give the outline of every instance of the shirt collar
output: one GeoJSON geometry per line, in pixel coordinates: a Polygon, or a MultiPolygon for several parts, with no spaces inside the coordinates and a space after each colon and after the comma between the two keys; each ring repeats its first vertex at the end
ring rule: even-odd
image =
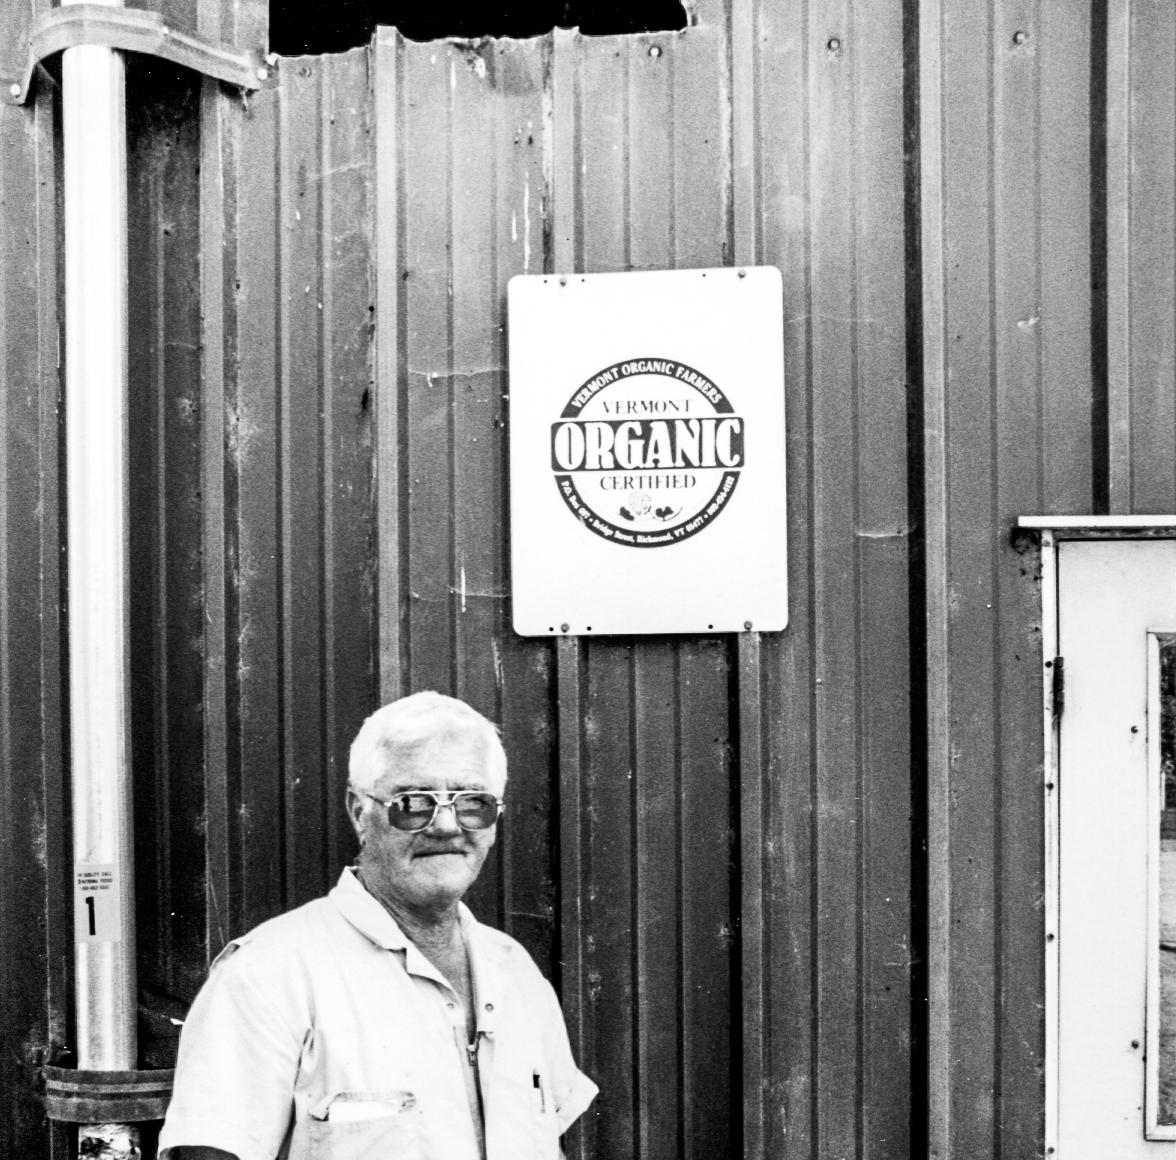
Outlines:
{"type": "Polygon", "coordinates": [[[385,950],[402,951],[409,947],[409,941],[393,917],[375,897],[368,892],[356,875],[353,866],[344,868],[336,885],[329,893],[328,898],[338,911],[352,926],[373,943],[385,950]]]}
{"type": "MultiPolygon", "coordinates": [[[[385,950],[405,953],[405,967],[412,973],[444,983],[444,978],[404,933],[390,913],[363,885],[352,867],[345,867],[328,898],[345,920],[372,943],[385,950]]],[[[465,904],[458,902],[459,921],[469,950],[475,990],[477,1030],[484,1034],[492,1034],[501,1003],[503,970],[492,943],[483,937],[481,926],[465,904]]]]}

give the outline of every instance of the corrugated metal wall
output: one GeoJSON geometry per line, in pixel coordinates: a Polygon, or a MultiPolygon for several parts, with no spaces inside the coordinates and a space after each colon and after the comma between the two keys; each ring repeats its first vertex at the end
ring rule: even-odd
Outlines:
{"type": "MultiPolygon", "coordinates": [[[[341,803],[349,736],[377,699],[422,686],[456,692],[501,722],[512,765],[510,814],[472,905],[525,942],[559,986],[582,1062],[604,1091],[579,1140],[584,1157],[865,1157],[1031,1156],[1040,1148],[1042,1104],[1039,610],[1034,558],[1009,542],[1014,516],[1027,511],[1169,510],[1176,505],[1173,273],[1176,244],[1172,112],[1176,19],[1166,5],[1022,3],[712,1],[684,33],[415,45],[383,29],[368,50],[281,62],[279,86],[246,98],[138,58],[131,62],[133,643],[139,927],[145,1063],[166,1064],[172,1024],[226,937],[325,889],[353,850],[341,803]],[[506,282],[513,273],[775,263],[784,272],[789,471],[790,629],[770,636],[527,641],[508,628],[506,282]]],[[[38,1064],[71,1044],[68,831],[63,725],[56,169],[52,87],[43,83],[35,108],[0,110],[0,324],[4,331],[0,523],[0,849],[0,1151],[66,1156],[65,1134],[46,1131],[34,1092],[38,1064]]],[[[259,25],[252,7],[202,5],[195,25],[226,38],[259,25]]]]}
{"type": "Polygon", "coordinates": [[[1093,220],[1091,148],[1101,112],[1092,106],[1092,61],[1101,50],[1092,25],[1066,3],[997,3],[989,5],[928,4],[920,27],[924,382],[927,589],[931,1146],[937,1156],[964,1156],[982,1146],[985,1155],[1013,1158],[1042,1152],[1043,964],[1039,594],[1034,551],[1014,552],[1010,530],[1020,512],[1091,512],[1107,501],[1095,488],[1095,464],[1100,454],[1092,338],[1097,332],[1092,295],[1102,270],[1091,266],[1093,220]]]}

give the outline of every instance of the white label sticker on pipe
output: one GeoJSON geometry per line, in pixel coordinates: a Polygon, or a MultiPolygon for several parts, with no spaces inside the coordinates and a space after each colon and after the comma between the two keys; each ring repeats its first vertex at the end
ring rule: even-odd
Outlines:
{"type": "Polygon", "coordinates": [[[75,943],[108,943],[121,941],[121,926],[116,864],[78,863],[75,870],[75,943]]]}

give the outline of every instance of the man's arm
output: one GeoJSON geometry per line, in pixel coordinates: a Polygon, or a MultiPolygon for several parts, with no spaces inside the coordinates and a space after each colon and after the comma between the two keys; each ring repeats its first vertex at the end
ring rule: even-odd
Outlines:
{"type": "Polygon", "coordinates": [[[282,962],[276,954],[244,942],[230,945],[214,963],[210,975],[189,1012],[181,1032],[173,1092],[159,1140],[163,1160],[271,1160],[279,1154],[293,1111],[293,1092],[306,1019],[304,1013],[292,1008],[281,975],[282,962]]]}

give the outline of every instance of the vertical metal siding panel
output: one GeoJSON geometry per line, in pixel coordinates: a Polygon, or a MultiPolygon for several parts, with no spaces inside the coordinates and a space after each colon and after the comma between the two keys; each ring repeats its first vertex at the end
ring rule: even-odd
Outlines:
{"type": "MultiPolygon", "coordinates": [[[[724,649],[684,653],[683,642],[637,640],[584,644],[590,724],[586,736],[592,878],[590,996],[600,995],[593,1012],[596,1073],[607,1091],[599,1128],[600,1154],[704,1155],[731,1142],[730,1021],[724,1012],[717,1047],[713,1023],[696,1025],[683,1016],[702,986],[716,996],[729,994],[730,946],[721,933],[730,913],[729,851],[713,839],[686,830],[698,817],[686,801],[705,785],[712,812],[722,768],[689,788],[683,780],[685,740],[708,730],[712,757],[715,737],[725,746],[727,729],[708,717],[687,720],[680,700],[685,664],[724,721],[728,679],[724,649]],[[704,1131],[692,1133],[689,1127],[714,1111],[704,1131]],[[596,899],[625,901],[606,910],[596,899]]],[[[720,135],[706,136],[721,123],[723,40],[716,30],[678,36],[572,42],[567,53],[579,52],[578,133],[571,143],[556,136],[555,149],[575,149],[577,186],[573,219],[554,222],[557,239],[570,232],[578,269],[665,268],[721,260],[725,228],[725,176],[720,166],[707,166],[724,155],[720,135]]]]}
{"type": "Polygon", "coordinates": [[[731,122],[725,106],[730,97],[725,38],[721,28],[693,30],[659,42],[666,54],[662,59],[671,70],[670,114],[673,122],[672,160],[674,177],[673,231],[673,264],[680,268],[723,266],[731,260],[728,234],[731,191],[729,132],[731,122]]]}
{"type": "Polygon", "coordinates": [[[1135,512],[1169,512],[1176,508],[1176,458],[1172,453],[1176,422],[1176,217],[1176,138],[1172,132],[1176,103],[1176,12],[1171,5],[1132,3],[1131,10],[1130,92],[1129,221],[1128,249],[1129,293],[1127,312],[1129,329],[1131,510],[1135,512]]]}
{"type": "Polygon", "coordinates": [[[585,644],[584,752],[584,791],[589,804],[587,842],[591,872],[588,913],[584,916],[589,928],[587,996],[592,1008],[592,1058],[597,1068],[595,1078],[606,1095],[597,1134],[598,1155],[640,1157],[640,1077],[636,1075],[638,983],[634,958],[637,868],[636,768],[632,733],[634,716],[632,655],[634,644],[600,640],[585,644]]]}
{"type": "MultiPolygon", "coordinates": [[[[486,538],[490,581],[486,603],[493,614],[481,639],[470,640],[464,647],[485,652],[486,674],[511,766],[510,800],[520,807],[502,829],[499,854],[504,928],[526,946],[547,976],[558,982],[560,946],[556,907],[559,814],[555,807],[556,717],[554,658],[549,642],[516,638],[510,626],[505,499],[495,482],[497,505],[481,535],[486,538]]],[[[513,273],[537,273],[545,263],[545,100],[551,61],[551,38],[524,41],[496,40],[486,48],[489,91],[483,96],[495,106],[494,144],[498,199],[494,219],[487,228],[494,241],[492,272],[482,320],[496,369],[482,415],[486,430],[477,434],[471,459],[482,476],[505,481],[508,467],[508,399],[504,315],[506,282],[513,273]]]]}
{"type": "MultiPolygon", "coordinates": [[[[634,1000],[635,1155],[648,1158],[682,1156],[680,1101],[681,1075],[678,898],[694,868],[680,870],[677,853],[679,847],[680,745],[674,641],[659,639],[640,643],[633,651],[633,724],[631,782],[633,809],[632,947],[634,1000]]],[[[624,148],[628,155],[630,262],[639,269],[672,267],[676,230],[674,149],[680,129],[670,100],[676,60],[671,41],[668,52],[655,54],[641,42],[627,41],[623,51],[629,62],[629,113],[624,148]]]]}
{"type": "MultiPolygon", "coordinates": [[[[676,968],[681,978],[678,1010],[672,1017],[682,1041],[679,1077],[662,1076],[680,1092],[681,1105],[677,1152],[666,1153],[690,1160],[741,1154],[741,1137],[738,1045],[742,999],[736,974],[737,915],[733,867],[739,856],[734,830],[740,802],[734,781],[732,710],[728,696],[731,680],[728,642],[721,637],[676,642],[676,686],[678,730],[677,817],[674,854],[678,864],[675,905],[677,926],[676,968]]],[[[646,1064],[654,1078],[661,1072],[657,1059],[646,1064]]]]}
{"type": "Polygon", "coordinates": [[[210,42],[225,45],[241,51],[251,51],[260,55],[264,54],[268,45],[268,5],[261,0],[157,0],[130,0],[128,7],[160,11],[170,28],[189,33],[197,33],[210,42]]]}
{"type": "Polygon", "coordinates": [[[238,928],[239,901],[237,897],[233,837],[238,819],[234,805],[239,793],[239,770],[230,751],[230,708],[235,696],[236,680],[230,619],[236,602],[230,590],[232,536],[228,498],[233,492],[227,443],[228,392],[236,383],[230,365],[235,295],[229,289],[235,280],[234,227],[227,208],[235,195],[237,168],[234,151],[240,136],[237,123],[241,107],[222,93],[218,83],[205,77],[201,89],[199,196],[201,303],[202,307],[200,408],[203,432],[201,494],[205,512],[201,540],[204,617],[203,728],[205,841],[204,960],[219,951],[238,928]]]}
{"type": "Polygon", "coordinates": [[[946,169],[945,249],[948,357],[945,430],[949,460],[946,487],[946,626],[950,796],[941,834],[932,829],[929,843],[944,842],[950,850],[951,904],[946,992],[954,1029],[947,1084],[953,1112],[947,1151],[992,1147],[998,1135],[998,1041],[992,1013],[997,996],[995,949],[997,899],[994,862],[999,838],[998,801],[992,771],[996,743],[991,677],[996,660],[992,606],[995,481],[993,446],[996,367],[994,363],[994,174],[991,162],[995,114],[993,79],[998,49],[993,6],[956,5],[948,11],[944,37],[945,113],[951,151],[946,169]]]}
{"type": "MultiPolygon", "coordinates": [[[[1049,0],[1029,27],[1035,35],[1039,78],[1033,95],[1038,106],[1039,130],[1035,141],[1039,179],[1033,207],[1040,229],[1040,260],[1037,338],[1041,409],[1035,420],[1042,443],[1041,511],[1074,513],[1094,510],[1092,380],[1091,278],[1105,279],[1105,270],[1092,271],[1090,146],[1092,53],[1103,49],[1093,45],[1090,21],[1076,20],[1068,0],[1049,0]]],[[[1030,443],[1022,431],[1017,441],[1030,443]]]]}
{"type": "Polygon", "coordinates": [[[760,634],[750,632],[739,638],[736,685],[737,709],[734,756],[738,764],[737,810],[731,811],[736,822],[734,839],[738,844],[739,889],[737,925],[740,974],[736,981],[739,1012],[739,1069],[732,1076],[741,1097],[740,1120],[731,1126],[746,1160],[763,1160],[767,1153],[772,1026],[766,1002],[769,981],[767,967],[766,887],[769,880],[768,845],[765,832],[770,793],[766,778],[764,713],[760,634]]]}
{"type": "Polygon", "coordinates": [[[293,58],[284,64],[278,116],[278,210],[279,268],[278,339],[279,373],[277,423],[278,545],[280,691],[285,903],[293,906],[321,893],[322,830],[322,702],[316,694],[321,683],[323,518],[320,487],[324,464],[320,437],[322,415],[322,271],[318,249],[322,226],[321,77],[325,65],[321,59],[293,58]]]}
{"type": "Polygon", "coordinates": [[[284,63],[278,122],[279,263],[281,295],[278,306],[280,378],[278,390],[276,472],[278,486],[280,662],[285,905],[298,905],[322,893],[325,883],[324,777],[324,535],[324,333],[322,238],[325,193],[321,106],[326,60],[294,57],[284,63]]]}
{"type": "MultiPolygon", "coordinates": [[[[785,1160],[803,1160],[816,1155],[816,947],[818,939],[813,878],[815,850],[812,595],[813,548],[808,530],[813,526],[811,358],[813,317],[809,224],[812,197],[808,162],[809,42],[814,35],[807,3],[763,3],[753,5],[753,15],[741,31],[750,38],[752,75],[737,79],[756,115],[755,155],[743,212],[754,216],[754,226],[736,225],[737,236],[753,234],[761,240],[754,260],[778,264],[783,274],[789,516],[789,630],[779,637],[764,637],[760,649],[763,743],[763,785],[766,792],[762,970],[767,1074],[764,1096],[763,1154],[785,1160]]],[[[745,733],[740,751],[755,745],[756,737],[745,733]]]]}
{"type": "MultiPolygon", "coordinates": [[[[595,1135],[596,1155],[641,1155],[636,1005],[639,1000],[634,953],[636,858],[633,728],[634,715],[632,655],[639,642],[614,638],[582,642],[584,718],[581,784],[587,809],[583,856],[590,870],[587,904],[582,917],[590,933],[585,950],[588,1051],[603,1093],[595,1135]]],[[[575,149],[574,239],[575,269],[589,271],[628,269],[630,261],[629,57],[618,38],[589,39],[576,36],[567,47],[575,66],[575,138],[554,141],[555,150],[575,149]]]]}
{"type": "Polygon", "coordinates": [[[404,139],[405,193],[405,265],[406,331],[403,338],[407,359],[407,420],[405,453],[408,467],[407,534],[402,546],[407,580],[408,689],[436,688],[443,692],[454,692],[453,476],[452,323],[452,79],[465,63],[454,45],[405,43],[403,53],[406,91],[412,94],[405,110],[404,139]]]}
{"type": "MultiPolygon", "coordinates": [[[[735,754],[739,770],[737,824],[739,887],[737,925],[740,975],[734,982],[738,988],[740,1057],[738,1071],[732,1074],[741,1096],[740,1122],[736,1127],[746,1160],[761,1160],[766,1156],[771,1121],[777,1114],[770,1097],[773,1024],[769,1009],[768,928],[770,869],[768,858],[767,823],[770,797],[764,713],[762,648],[759,633],[742,636],[737,647],[735,754]]],[[[762,263],[763,165],[759,146],[761,95],[758,82],[759,4],[734,5],[730,11],[729,85],[731,118],[727,143],[731,167],[731,256],[736,264],[762,263]]],[[[795,552],[790,550],[789,568],[795,572],[795,552]]]]}
{"type": "MultiPolygon", "coordinates": [[[[681,980],[675,1021],[680,1029],[680,1076],[675,1085],[680,1094],[677,1156],[698,1158],[740,1153],[742,1135],[738,1081],[741,1002],[736,978],[736,884],[730,867],[739,859],[732,827],[738,808],[732,768],[730,641],[722,638],[680,638],[674,642],[678,732],[676,757],[678,792],[676,899],[678,940],[675,968],[681,980]]],[[[671,113],[673,120],[673,265],[683,268],[723,264],[729,253],[730,155],[725,104],[728,92],[726,42],[722,27],[706,27],[658,41],[672,70],[671,113]]],[[[648,1065],[656,1076],[660,1068],[654,1060],[648,1065]]]]}
{"type": "Polygon", "coordinates": [[[996,1024],[998,1039],[997,1154],[1010,1160],[1042,1148],[1044,1027],[1041,1014],[1043,935],[1039,903],[1044,884],[1040,782],[1033,774],[1041,763],[1039,626],[1041,609],[1035,562],[1010,550],[1008,533],[1017,514],[1031,510],[1090,511],[1093,495],[1089,173],[1090,30],[1064,3],[1045,5],[1011,4],[998,15],[996,90],[998,107],[995,143],[997,237],[997,385],[993,435],[997,473],[992,542],[996,644],[992,705],[998,749],[989,767],[999,808],[999,835],[994,857],[996,1024]]]}
{"type": "MultiPolygon", "coordinates": [[[[454,692],[494,720],[500,719],[496,656],[500,655],[506,587],[501,530],[506,524],[504,477],[496,453],[502,413],[501,402],[505,357],[500,318],[505,289],[498,272],[499,222],[504,211],[503,188],[498,171],[502,125],[501,102],[496,91],[499,59],[489,46],[451,60],[450,87],[453,111],[451,139],[451,260],[452,348],[448,373],[441,375],[435,390],[448,392],[451,407],[453,504],[450,551],[454,593],[454,692]]],[[[471,893],[470,902],[488,922],[502,927],[504,911],[513,908],[510,879],[502,876],[505,848],[513,839],[503,828],[494,861],[471,893]]]]}
{"type": "MultiPolygon", "coordinates": [[[[595,1078],[601,1074],[597,1065],[594,996],[589,990],[591,941],[586,926],[592,900],[589,821],[591,807],[587,797],[584,656],[578,638],[556,640],[555,657],[559,839],[558,883],[560,991],[572,1047],[582,1069],[595,1078]]],[[[578,166],[579,77],[577,64],[580,39],[575,33],[556,29],[550,40],[550,69],[544,104],[544,174],[546,185],[544,231],[547,241],[543,270],[581,269],[583,239],[578,166]]],[[[576,1160],[597,1156],[597,1126],[608,1103],[604,1096],[574,1126],[568,1137],[576,1160]]]]}
{"type": "Polygon", "coordinates": [[[809,53],[811,228],[812,327],[813,631],[816,694],[814,759],[817,820],[814,872],[816,892],[816,1099],[818,1152],[849,1155],[856,1149],[861,1018],[860,938],[861,902],[858,869],[861,834],[859,767],[860,691],[855,645],[858,632],[856,591],[861,582],[855,551],[859,452],[856,387],[853,364],[859,309],[856,280],[854,115],[851,100],[856,38],[845,7],[823,11],[823,22],[810,30],[809,53]]]}
{"type": "MultiPolygon", "coordinates": [[[[583,772],[583,755],[586,742],[583,710],[584,688],[582,659],[578,639],[562,638],[556,641],[558,728],[559,891],[556,897],[559,910],[559,951],[561,1000],[572,1048],[581,1069],[594,1078],[598,1075],[593,1027],[594,997],[588,990],[589,971],[587,923],[590,867],[586,820],[588,813],[583,772]]],[[[596,1125],[607,1095],[576,1123],[568,1135],[576,1160],[596,1156],[596,1125]]]]}
{"type": "Polygon", "coordinates": [[[630,230],[629,261],[635,269],[664,269],[671,264],[676,229],[674,193],[677,138],[684,128],[674,115],[672,91],[676,62],[673,41],[667,40],[667,52],[658,44],[645,45],[645,39],[623,41],[622,54],[628,65],[628,111],[621,147],[628,156],[627,185],[630,230]]]}
{"type": "Polygon", "coordinates": [[[853,61],[854,218],[852,228],[857,328],[853,348],[858,455],[855,527],[857,631],[853,657],[859,689],[856,753],[860,818],[858,863],[860,1044],[858,1061],[861,1106],[857,1145],[861,1156],[876,1160],[912,1152],[911,1042],[911,663],[909,637],[909,517],[908,498],[903,127],[903,94],[893,78],[903,59],[903,24],[891,4],[854,5],[847,49],[853,61]]]}
{"type": "Polygon", "coordinates": [[[884,1157],[909,1144],[911,1105],[905,1058],[909,1034],[909,794],[907,592],[905,337],[902,217],[902,93],[894,78],[902,69],[902,13],[892,5],[822,7],[765,5],[733,31],[756,39],[753,58],[736,45],[732,59],[753,74],[734,77],[740,109],[759,126],[754,159],[736,158],[736,237],[762,245],[756,259],[778,263],[784,272],[789,435],[791,627],[782,639],[763,641],[765,751],[770,788],[767,842],[785,861],[766,867],[765,983],[770,1024],[767,1153],[806,1158],[829,1151],[884,1157]]]}
{"type": "Polygon", "coordinates": [[[922,414],[925,431],[924,472],[924,520],[927,694],[927,984],[927,1142],[929,1155],[950,1157],[952,1106],[949,1077],[955,1042],[948,991],[947,955],[950,936],[952,889],[947,829],[950,782],[948,711],[946,510],[947,460],[945,441],[947,366],[947,288],[944,228],[946,220],[945,169],[948,161],[943,122],[945,98],[943,0],[929,0],[919,9],[919,182],[921,290],[922,414]]]}
{"type": "Polygon", "coordinates": [[[0,849],[3,853],[3,884],[0,888],[0,976],[6,981],[0,1001],[0,1152],[64,1158],[68,1147],[66,1132],[48,1128],[36,1091],[39,1065],[58,1060],[69,1042],[72,921],[64,775],[59,553],[58,452],[57,282],[52,94],[43,94],[29,108],[0,108],[0,417],[0,743],[0,849]]]}
{"type": "Polygon", "coordinates": [[[627,139],[629,108],[629,55],[617,38],[590,39],[578,37],[572,43],[578,83],[574,142],[556,142],[556,149],[572,146],[579,161],[577,168],[575,269],[579,272],[614,271],[632,268],[629,234],[630,188],[627,160],[627,139]]]}
{"type": "Polygon", "coordinates": [[[322,567],[324,571],[322,696],[326,878],[332,883],[354,852],[354,836],[344,808],[350,743],[365,716],[375,707],[377,627],[373,585],[374,558],[372,413],[373,407],[372,351],[374,294],[373,231],[374,184],[368,51],[362,50],[326,59],[323,78],[322,119],[322,194],[323,440],[324,476],[321,482],[324,534],[322,567]]]}
{"type": "Polygon", "coordinates": [[[286,906],[323,892],[350,855],[352,839],[342,806],[347,745],[375,697],[376,622],[373,591],[371,398],[372,285],[368,55],[361,50],[329,59],[284,61],[281,87],[240,103],[205,93],[203,160],[218,175],[203,184],[206,426],[202,440],[205,495],[204,578],[209,622],[205,637],[208,851],[208,952],[286,906]]]}
{"type": "Polygon", "coordinates": [[[240,773],[240,827],[235,835],[242,896],[242,922],[246,930],[283,909],[291,901],[284,875],[284,818],[282,687],[278,450],[280,361],[279,303],[287,298],[289,285],[280,252],[279,137],[280,90],[257,93],[250,100],[250,115],[241,122],[235,223],[237,234],[235,293],[235,392],[229,405],[227,440],[236,484],[235,507],[225,515],[235,522],[235,569],[231,581],[236,596],[235,641],[237,690],[233,744],[240,773]]]}
{"type": "Polygon", "coordinates": [[[947,95],[944,61],[944,0],[927,0],[918,13],[918,161],[920,220],[923,422],[926,431],[923,468],[927,654],[927,868],[928,996],[927,1138],[929,1155],[951,1156],[950,1060],[956,1045],[948,988],[948,961],[953,883],[951,879],[948,822],[951,741],[949,731],[947,504],[948,466],[946,441],[948,362],[947,251],[944,229],[947,221],[946,170],[949,158],[943,121],[947,95]]]}
{"type": "Polygon", "coordinates": [[[401,623],[402,585],[400,538],[404,492],[401,485],[404,463],[400,435],[403,415],[402,336],[402,216],[401,111],[399,105],[401,39],[394,29],[379,27],[372,50],[372,95],[375,145],[374,216],[376,301],[374,318],[376,355],[373,401],[375,410],[376,554],[375,578],[378,626],[379,702],[389,701],[400,693],[406,666],[403,659],[404,636],[401,623]]]}
{"type": "Polygon", "coordinates": [[[1040,801],[1030,772],[1040,764],[1038,600],[1035,571],[1009,547],[1009,532],[1016,514],[1051,502],[1081,511],[1092,499],[1092,454],[1068,454],[1090,440],[1090,343],[1079,335],[1091,313],[1086,256],[1090,236],[1087,108],[1089,40],[1062,5],[1046,7],[997,0],[987,12],[954,2],[940,9],[942,42],[923,36],[922,69],[945,99],[940,119],[926,103],[923,126],[926,361],[929,713],[931,895],[931,1148],[945,1156],[1024,1156],[1041,1148],[1041,929],[1036,904],[1042,887],[1040,801]],[[1077,338],[1059,363],[1055,350],[1068,332],[1077,338]]]}
{"type": "Polygon", "coordinates": [[[269,42],[269,5],[267,0],[196,0],[197,25],[202,35],[220,43],[236,46],[241,49],[266,52],[269,42]]]}
{"type": "Polygon", "coordinates": [[[1134,5],[1131,0],[1114,0],[1106,5],[1105,47],[1096,45],[1096,52],[1102,52],[1105,65],[1105,107],[1091,109],[1093,125],[1100,125],[1105,143],[1105,179],[1106,391],[1106,467],[1108,511],[1132,511],[1131,412],[1131,268],[1133,121],[1131,94],[1131,42],[1134,5]]]}
{"type": "MultiPolygon", "coordinates": [[[[201,977],[204,955],[203,750],[193,739],[203,736],[203,653],[201,445],[198,133],[198,82],[180,70],[135,68],[129,76],[130,226],[133,271],[129,289],[131,427],[136,437],[130,463],[132,647],[135,728],[134,751],[138,931],[141,985],[159,996],[159,1004],[190,993],[201,977]]],[[[167,1035],[155,1043],[149,1033],[141,1049],[157,1066],[171,1066],[174,1044],[167,1035]]]]}
{"type": "Polygon", "coordinates": [[[681,865],[678,853],[687,837],[680,829],[680,767],[681,723],[678,711],[675,649],[673,641],[650,641],[634,651],[634,731],[631,779],[634,815],[634,849],[632,889],[636,1097],[639,1109],[634,1153],[642,1157],[683,1156],[680,1105],[683,1072],[681,1039],[692,1033],[681,1021],[679,949],[681,939],[679,897],[700,867],[681,865]]]}

